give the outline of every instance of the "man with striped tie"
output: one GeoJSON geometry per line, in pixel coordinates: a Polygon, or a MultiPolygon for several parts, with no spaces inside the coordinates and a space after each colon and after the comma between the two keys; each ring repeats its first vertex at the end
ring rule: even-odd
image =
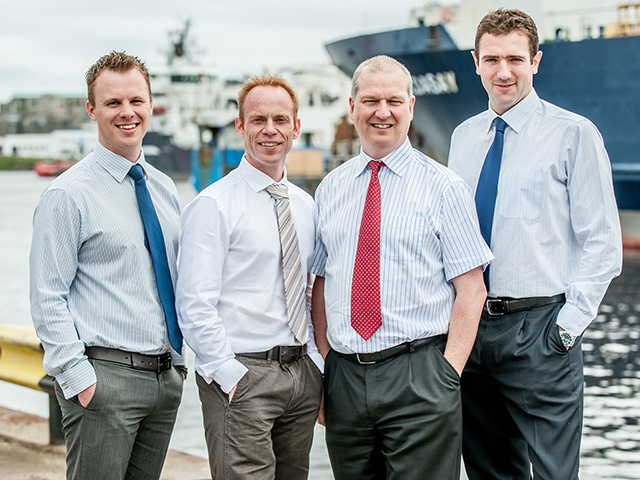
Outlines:
{"type": "Polygon", "coordinates": [[[285,158],[299,134],[298,99],[292,87],[282,78],[266,75],[247,80],[238,93],[239,114],[235,121],[236,131],[244,140],[245,154],[238,168],[200,193],[184,211],[177,293],[180,324],[188,344],[196,354],[196,376],[202,407],[211,472],[214,479],[307,479],[313,430],[320,402],[323,361],[314,344],[307,298],[312,278],[307,272],[313,253],[314,234],[313,203],[312,197],[286,179],[285,158]]]}
{"type": "Polygon", "coordinates": [[[537,28],[530,16],[519,10],[500,9],[487,14],[477,27],[474,57],[477,72],[489,97],[489,108],[461,124],[453,133],[449,166],[473,187],[482,233],[496,256],[485,276],[488,294],[474,348],[462,377],[464,460],[470,480],[500,479],[527,480],[532,476],[542,479],[577,480],[582,426],[583,378],[581,335],[593,319],[609,284],[621,269],[621,236],[608,156],[600,133],[590,121],[538,98],[532,84],[541,62],[537,28]]]}
{"type": "Polygon", "coordinates": [[[354,73],[349,103],[352,120],[362,143],[361,154],[330,172],[316,191],[317,235],[312,272],[318,275],[313,290],[313,319],[319,351],[325,356],[324,411],[327,445],[336,480],[413,479],[460,480],[462,426],[459,385],[460,375],[473,344],[485,293],[481,270],[494,258],[480,235],[469,187],[456,175],[412,147],[407,136],[413,114],[412,78],[406,67],[390,57],[380,56],[364,61],[354,73]]]}

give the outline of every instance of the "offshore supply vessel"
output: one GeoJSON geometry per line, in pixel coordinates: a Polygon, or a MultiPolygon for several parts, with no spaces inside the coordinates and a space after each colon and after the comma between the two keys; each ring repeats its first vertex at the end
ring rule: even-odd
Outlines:
{"type": "MultiPolygon", "coordinates": [[[[543,55],[539,71],[534,78],[534,87],[541,98],[589,118],[602,133],[611,160],[614,184],[619,210],[640,210],[640,4],[619,5],[613,0],[530,0],[509,2],[509,7],[521,8],[532,16],[538,25],[543,55]]],[[[326,48],[334,64],[350,77],[361,61],[378,54],[386,54],[402,62],[412,73],[416,102],[412,127],[419,136],[419,147],[436,160],[446,164],[450,138],[454,128],[464,120],[486,109],[488,104],[487,95],[475,70],[471,53],[476,25],[486,13],[501,6],[500,2],[485,0],[462,0],[456,6],[433,3],[412,12],[412,26],[396,30],[364,34],[328,43],[326,48]]]]}

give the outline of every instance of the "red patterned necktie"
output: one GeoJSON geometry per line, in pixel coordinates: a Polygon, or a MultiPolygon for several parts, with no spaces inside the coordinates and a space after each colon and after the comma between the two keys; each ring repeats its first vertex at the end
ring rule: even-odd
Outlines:
{"type": "Polygon", "coordinates": [[[380,221],[381,205],[380,186],[378,176],[378,170],[385,164],[377,161],[370,161],[368,165],[371,170],[371,177],[363,212],[360,228],[352,282],[351,299],[351,325],[362,338],[368,340],[382,324],[380,296],[380,221]]]}

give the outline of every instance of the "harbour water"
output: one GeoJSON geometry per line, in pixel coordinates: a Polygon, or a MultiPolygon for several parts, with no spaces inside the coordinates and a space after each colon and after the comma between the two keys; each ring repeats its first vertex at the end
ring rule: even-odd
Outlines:
{"type": "MultiPolygon", "coordinates": [[[[585,408],[585,425],[582,446],[582,480],[628,480],[640,478],[640,377],[640,252],[625,252],[624,274],[613,282],[601,307],[597,318],[586,332],[583,343],[586,381],[585,408]]],[[[28,298],[28,256],[30,243],[32,214],[41,192],[51,180],[39,177],[32,172],[0,172],[0,324],[31,326],[28,298]]],[[[206,453],[199,400],[193,374],[187,380],[171,448],[204,457],[206,453]]],[[[0,381],[0,405],[43,416],[48,416],[48,400],[45,394],[0,381]]],[[[332,478],[325,446],[323,428],[317,425],[313,444],[310,478],[314,480],[328,480],[332,478]]],[[[186,205],[196,194],[188,183],[181,181],[178,185],[182,203],[186,205]]],[[[188,361],[193,365],[193,354],[188,351],[188,361]]]]}

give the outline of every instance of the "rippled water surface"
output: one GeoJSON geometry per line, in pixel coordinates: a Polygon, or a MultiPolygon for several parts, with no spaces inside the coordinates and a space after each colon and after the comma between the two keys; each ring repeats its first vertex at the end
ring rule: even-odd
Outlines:
{"type": "MultiPolygon", "coordinates": [[[[583,344],[586,383],[584,432],[582,446],[582,480],[627,480],[640,478],[640,253],[625,252],[624,273],[613,282],[600,309],[599,314],[585,334],[583,344]]],[[[0,323],[31,326],[28,299],[28,255],[31,233],[31,216],[41,191],[51,180],[40,178],[31,172],[0,172],[0,323]]],[[[199,401],[193,375],[189,374],[172,443],[172,448],[206,457],[199,401]]],[[[44,416],[48,415],[47,395],[0,381],[0,405],[44,416]]],[[[324,443],[323,427],[317,426],[312,451],[311,480],[327,480],[332,478],[324,443]]],[[[194,192],[186,182],[178,183],[182,203],[186,205],[194,196],[194,192]]],[[[189,353],[189,361],[193,364],[193,355],[189,353]]]]}

